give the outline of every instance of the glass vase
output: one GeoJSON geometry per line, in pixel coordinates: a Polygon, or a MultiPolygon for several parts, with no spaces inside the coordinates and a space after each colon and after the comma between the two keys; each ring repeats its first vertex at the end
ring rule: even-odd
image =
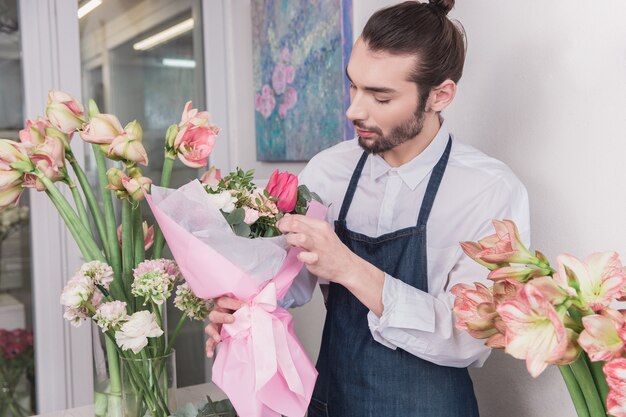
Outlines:
{"type": "Polygon", "coordinates": [[[92,323],[92,348],[94,384],[94,415],[97,417],[123,417],[121,390],[121,383],[119,367],[119,359],[117,351],[113,342],[107,339],[106,337],[94,323],[92,323]]]}
{"type": "Polygon", "coordinates": [[[172,411],[176,411],[176,400],[175,396],[176,386],[176,375],[175,350],[164,356],[150,357],[145,350],[132,357],[120,357],[123,413],[124,417],[169,417],[172,411]]]}

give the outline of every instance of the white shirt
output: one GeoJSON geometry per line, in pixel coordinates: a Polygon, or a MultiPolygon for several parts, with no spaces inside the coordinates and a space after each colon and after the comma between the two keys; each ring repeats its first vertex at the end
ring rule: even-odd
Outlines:
{"type": "MultiPolygon", "coordinates": [[[[440,365],[456,367],[481,366],[489,355],[490,349],[484,346],[484,340],[478,340],[454,327],[455,318],[453,312],[454,297],[449,291],[455,284],[479,282],[492,286],[486,278],[488,271],[465,255],[458,244],[462,241],[476,241],[494,233],[491,219],[511,219],[516,222],[524,242],[529,245],[529,204],[526,189],[506,165],[468,145],[453,139],[450,158],[427,224],[428,294],[387,274],[385,276],[382,298],[384,309],[380,319],[371,310],[367,316],[371,333],[375,340],[391,349],[401,348],[421,358],[440,365]]],[[[346,219],[348,229],[373,237],[415,225],[431,172],[445,150],[449,135],[445,121],[436,137],[422,153],[400,167],[391,167],[379,155],[370,155],[366,162],[346,219]]],[[[300,182],[319,195],[329,207],[327,221],[332,224],[338,217],[348,184],[362,152],[357,140],[353,139],[334,146],[316,155],[300,174],[300,182]]],[[[302,305],[311,299],[317,280],[304,269],[298,276],[281,304],[288,306],[302,305]]]]}

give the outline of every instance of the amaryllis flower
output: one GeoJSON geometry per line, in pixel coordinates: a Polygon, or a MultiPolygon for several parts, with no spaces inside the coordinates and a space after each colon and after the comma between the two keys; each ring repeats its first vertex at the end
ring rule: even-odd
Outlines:
{"type": "Polygon", "coordinates": [[[554,275],[554,279],[563,287],[571,287],[578,288],[579,295],[583,302],[591,309],[597,312],[608,306],[614,300],[620,297],[622,289],[626,286],[626,273],[622,268],[617,252],[603,252],[590,255],[582,262],[574,256],[566,254],[557,257],[558,273],[554,275]]]}
{"type": "Polygon", "coordinates": [[[456,297],[453,310],[457,319],[455,325],[456,329],[467,331],[471,336],[481,339],[487,338],[497,333],[494,322],[498,316],[490,289],[480,283],[476,282],[473,286],[466,284],[458,284],[451,288],[451,293],[456,297]]]}
{"type": "Polygon", "coordinates": [[[53,90],[48,93],[47,105],[45,110],[46,116],[50,124],[66,134],[70,134],[81,128],[85,121],[84,107],[74,97],[62,91],[53,90]]]}
{"type": "Polygon", "coordinates": [[[608,415],[609,414],[614,417],[626,417],[626,358],[618,358],[606,363],[603,368],[609,388],[609,392],[606,401],[608,415]]]}
{"type": "Polygon", "coordinates": [[[143,348],[147,346],[149,337],[160,337],[164,333],[157,323],[156,317],[153,312],[145,311],[139,311],[130,316],[126,322],[122,324],[120,330],[115,332],[115,339],[118,346],[123,350],[131,350],[136,354],[140,352],[143,348]]]}
{"type": "Polygon", "coordinates": [[[278,199],[276,203],[278,209],[285,213],[290,213],[295,209],[297,201],[298,189],[298,177],[287,172],[281,173],[276,169],[271,176],[267,185],[266,188],[271,197],[278,199]]]}
{"type": "Polygon", "coordinates": [[[261,93],[257,93],[255,97],[255,108],[265,119],[269,118],[275,107],[276,103],[275,97],[273,92],[270,86],[266,84],[263,87],[261,93]]]}
{"type": "Polygon", "coordinates": [[[496,230],[496,233],[481,240],[478,243],[482,249],[480,252],[476,253],[475,257],[487,263],[494,264],[514,263],[527,264],[535,264],[539,260],[526,248],[521,240],[517,227],[513,221],[509,220],[493,220],[492,222],[496,230]]]}
{"type": "Polygon", "coordinates": [[[560,305],[566,302],[569,298],[576,297],[576,293],[572,288],[560,286],[551,276],[542,276],[534,279],[528,282],[528,285],[532,285],[540,291],[545,299],[553,305],[556,306],[560,305]]]}
{"type": "Polygon", "coordinates": [[[116,137],[123,135],[124,129],[116,116],[109,114],[95,114],[84,127],[83,130],[80,134],[81,138],[87,142],[95,144],[111,144],[116,137]]]}
{"type": "MultiPolygon", "coordinates": [[[[64,160],[65,150],[63,143],[56,138],[50,137],[46,137],[43,143],[32,147],[28,147],[27,150],[31,161],[38,170],[47,178],[54,182],[64,179],[66,177],[65,162],[64,160]]],[[[24,186],[30,188],[35,188],[39,191],[44,191],[45,187],[36,174],[27,173],[24,178],[24,186]]]]}
{"type": "Polygon", "coordinates": [[[197,108],[193,108],[192,101],[188,101],[185,105],[181,118],[181,121],[177,127],[182,128],[190,124],[197,126],[208,126],[209,122],[210,114],[206,111],[199,112],[197,108]]]}
{"type": "Polygon", "coordinates": [[[131,199],[135,201],[140,201],[145,198],[145,194],[149,193],[152,182],[150,178],[142,176],[138,176],[133,178],[127,177],[122,178],[122,184],[131,199]]]}
{"type": "Polygon", "coordinates": [[[208,158],[214,147],[219,129],[213,125],[196,125],[189,123],[179,130],[174,142],[174,147],[181,161],[190,168],[200,168],[206,166],[208,162],[208,158]]]}
{"type": "Polygon", "coordinates": [[[488,275],[488,279],[495,281],[507,279],[513,279],[522,282],[526,282],[534,278],[548,275],[551,271],[547,269],[539,268],[533,268],[526,266],[505,266],[492,270],[488,275]]]}
{"type": "Polygon", "coordinates": [[[622,356],[625,351],[624,341],[621,337],[626,336],[625,322],[623,314],[624,313],[610,309],[604,309],[601,314],[591,315],[583,317],[582,322],[585,329],[579,334],[578,343],[587,353],[592,361],[608,361],[622,356]]]}
{"type": "MultiPolygon", "coordinates": [[[[154,226],[148,226],[148,223],[145,221],[142,222],[142,227],[144,242],[144,250],[148,250],[152,246],[154,242],[154,226]]],[[[120,224],[117,229],[118,244],[122,245],[122,225],[120,224]]]]}
{"type": "Polygon", "coordinates": [[[515,299],[503,302],[496,308],[506,327],[505,348],[507,353],[519,359],[525,359],[529,373],[535,378],[544,371],[548,364],[564,364],[573,362],[577,357],[579,352],[574,343],[575,333],[571,330],[565,328],[561,318],[555,309],[535,286],[526,284],[520,291],[515,299]]]}
{"type": "Polygon", "coordinates": [[[46,134],[46,128],[49,126],[48,121],[42,118],[38,118],[37,120],[27,120],[25,128],[19,131],[19,136],[22,143],[33,145],[33,146],[44,142],[46,134]]]}
{"type": "Polygon", "coordinates": [[[524,286],[524,284],[516,280],[512,279],[506,279],[495,282],[491,290],[491,291],[495,305],[497,306],[504,302],[515,298],[519,292],[524,286]]]}
{"type": "Polygon", "coordinates": [[[142,129],[138,122],[134,121],[126,125],[124,129],[124,133],[113,139],[108,148],[107,155],[114,159],[122,159],[128,161],[139,163],[145,166],[148,164],[148,159],[146,151],[142,143],[142,129]]]}
{"type": "Polygon", "coordinates": [[[108,184],[106,187],[107,189],[115,191],[125,191],[122,181],[123,179],[128,177],[124,171],[116,167],[111,167],[106,173],[108,184]]]}
{"type": "Polygon", "coordinates": [[[490,270],[495,270],[499,268],[499,265],[486,262],[480,258],[476,256],[484,250],[484,249],[478,242],[466,241],[460,243],[461,248],[466,255],[478,263],[484,266],[490,270]]]}
{"type": "Polygon", "coordinates": [[[207,317],[212,306],[212,301],[200,299],[195,295],[187,283],[183,283],[177,287],[176,294],[174,301],[174,305],[191,319],[198,320],[203,320],[207,317]]]}

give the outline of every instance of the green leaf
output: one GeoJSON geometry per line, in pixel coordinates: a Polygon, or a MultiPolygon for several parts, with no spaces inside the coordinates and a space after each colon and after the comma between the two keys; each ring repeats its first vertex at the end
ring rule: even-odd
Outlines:
{"type": "Polygon", "coordinates": [[[313,192],[310,193],[312,198],[318,202],[323,204],[323,202],[322,200],[317,193],[313,192]]]}
{"type": "Polygon", "coordinates": [[[301,195],[304,200],[308,202],[311,201],[311,194],[308,188],[304,185],[300,185],[298,188],[299,195],[301,195]]]}
{"type": "Polygon", "coordinates": [[[241,222],[233,225],[232,224],[233,230],[237,236],[244,237],[248,237],[251,233],[251,231],[250,226],[245,223],[241,222]]]}
{"type": "Polygon", "coordinates": [[[239,224],[244,222],[245,216],[245,212],[243,208],[237,208],[230,213],[229,213],[226,219],[228,223],[232,226],[239,224]]]}

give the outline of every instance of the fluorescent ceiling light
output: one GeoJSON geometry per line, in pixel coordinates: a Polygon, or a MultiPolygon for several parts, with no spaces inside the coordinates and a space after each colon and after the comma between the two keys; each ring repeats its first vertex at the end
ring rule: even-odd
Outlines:
{"type": "Polygon", "coordinates": [[[134,44],[133,47],[134,50],[147,50],[181,35],[191,30],[194,26],[193,17],[168,28],[160,32],[134,44]]]}
{"type": "Polygon", "coordinates": [[[97,7],[102,4],[102,0],[89,0],[79,7],[78,12],[78,17],[79,19],[83,17],[92,11],[97,7]]]}
{"type": "Polygon", "coordinates": [[[195,60],[187,59],[180,59],[164,58],[161,63],[165,66],[183,68],[195,68],[196,65],[195,60]]]}

